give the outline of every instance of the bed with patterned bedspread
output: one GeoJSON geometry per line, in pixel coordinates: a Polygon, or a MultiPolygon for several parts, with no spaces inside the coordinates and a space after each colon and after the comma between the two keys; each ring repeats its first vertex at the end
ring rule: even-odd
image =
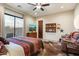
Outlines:
{"type": "Polygon", "coordinates": [[[26,37],[14,37],[6,39],[11,43],[5,47],[7,48],[9,52],[8,51],[9,55],[17,55],[15,56],[19,55],[17,56],[22,55],[29,56],[34,54],[38,52],[40,52],[40,50],[44,48],[42,40],[38,38],[34,38],[26,37]],[[12,48],[12,46],[13,46],[13,47],[12,48]]]}

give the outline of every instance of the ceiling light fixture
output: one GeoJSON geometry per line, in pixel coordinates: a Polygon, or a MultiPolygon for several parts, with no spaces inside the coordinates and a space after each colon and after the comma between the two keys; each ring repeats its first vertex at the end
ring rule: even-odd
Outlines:
{"type": "Polygon", "coordinates": [[[36,7],[38,9],[42,8],[41,7],[41,4],[39,2],[36,7]]]}
{"type": "Polygon", "coordinates": [[[39,5],[37,5],[36,8],[39,9],[42,7],[39,5]]]}
{"type": "Polygon", "coordinates": [[[38,10],[44,11],[44,8],[42,8],[50,5],[49,3],[41,4],[43,3],[38,3],[32,4],[34,3],[27,3],[30,5],[35,6],[33,9],[33,11],[37,9],[40,9],[38,10]]]}

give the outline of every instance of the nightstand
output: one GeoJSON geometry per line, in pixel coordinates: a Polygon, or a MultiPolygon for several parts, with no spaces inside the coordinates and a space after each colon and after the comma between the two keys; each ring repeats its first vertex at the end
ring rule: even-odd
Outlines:
{"type": "Polygon", "coordinates": [[[35,33],[26,33],[27,38],[28,37],[37,38],[37,32],[33,32],[35,33]]]}

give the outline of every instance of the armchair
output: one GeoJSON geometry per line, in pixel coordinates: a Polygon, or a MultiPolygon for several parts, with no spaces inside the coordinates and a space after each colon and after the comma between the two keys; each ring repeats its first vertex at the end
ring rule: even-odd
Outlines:
{"type": "Polygon", "coordinates": [[[68,55],[70,54],[68,53],[79,54],[79,37],[78,39],[79,35],[79,32],[74,32],[68,35],[65,35],[65,36],[61,38],[61,47],[62,51],[66,53],[68,55]]]}

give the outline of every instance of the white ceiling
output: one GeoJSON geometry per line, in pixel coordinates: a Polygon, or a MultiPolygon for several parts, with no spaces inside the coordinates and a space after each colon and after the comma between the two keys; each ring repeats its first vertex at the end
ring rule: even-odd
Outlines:
{"type": "Polygon", "coordinates": [[[27,15],[27,13],[35,17],[40,16],[42,16],[52,14],[66,11],[73,10],[75,8],[76,4],[74,3],[50,3],[50,6],[43,7],[44,9],[44,11],[39,10],[33,11],[34,6],[30,5],[26,3],[6,3],[8,4],[3,4],[8,8],[13,9],[17,11],[18,13],[18,11],[24,13],[26,13],[27,15]],[[17,5],[21,5],[21,7],[17,7],[17,5]],[[37,13],[36,15],[34,14],[37,13]]]}

